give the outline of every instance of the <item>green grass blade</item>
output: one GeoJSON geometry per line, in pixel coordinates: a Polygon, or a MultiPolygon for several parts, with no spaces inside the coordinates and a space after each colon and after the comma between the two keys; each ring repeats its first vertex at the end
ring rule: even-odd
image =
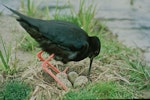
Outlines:
{"type": "Polygon", "coordinates": [[[10,45],[7,51],[6,48],[3,38],[2,40],[2,36],[0,34],[0,39],[2,43],[3,51],[4,49],[4,54],[2,54],[2,50],[0,50],[0,57],[5,68],[5,70],[8,70],[9,68],[8,64],[10,57],[11,51],[11,47],[10,45]]]}
{"type": "MultiPolygon", "coordinates": [[[[4,53],[5,56],[6,54],[6,58],[8,54],[7,53],[6,47],[3,40],[1,35],[0,34],[0,39],[2,43],[2,47],[3,47],[5,55],[4,53]]],[[[8,60],[7,59],[7,61],[8,61],[8,60]]]]}
{"type": "Polygon", "coordinates": [[[2,56],[2,51],[0,49],[0,57],[4,66],[4,68],[5,70],[9,68],[6,62],[5,61],[3,54],[2,56]]]}

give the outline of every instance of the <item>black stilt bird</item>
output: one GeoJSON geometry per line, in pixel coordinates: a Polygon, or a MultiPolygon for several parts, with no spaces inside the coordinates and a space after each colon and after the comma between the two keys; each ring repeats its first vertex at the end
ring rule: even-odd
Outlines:
{"type": "Polygon", "coordinates": [[[88,36],[86,32],[76,25],[72,23],[64,21],[58,20],[44,20],[32,18],[24,15],[4,5],[7,8],[15,14],[19,16],[19,17],[20,18],[16,19],[20,24],[39,44],[42,49],[49,54],[50,54],[54,53],[55,55],[54,59],[57,60],[61,61],[64,63],[66,63],[70,61],[78,61],[82,60],[87,57],[91,58],[90,59],[90,64],[89,68],[88,77],[89,77],[91,69],[93,58],[97,56],[99,54],[101,47],[100,41],[98,37],[94,36],[92,37],[88,36]]]}

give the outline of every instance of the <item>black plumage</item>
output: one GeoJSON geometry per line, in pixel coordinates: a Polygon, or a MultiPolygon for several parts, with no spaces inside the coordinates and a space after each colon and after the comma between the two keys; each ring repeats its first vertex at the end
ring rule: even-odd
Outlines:
{"type": "Polygon", "coordinates": [[[95,36],[91,37],[88,36],[86,32],[76,25],[72,23],[64,21],[58,20],[44,20],[32,18],[24,15],[12,9],[5,6],[6,7],[15,14],[19,16],[19,18],[17,18],[17,20],[20,24],[39,44],[42,49],[49,54],[50,54],[54,53],[55,55],[54,59],[57,60],[61,61],[64,63],[66,63],[70,61],[78,61],[82,60],[87,57],[91,58],[90,59],[90,64],[89,71],[88,75],[90,75],[91,66],[92,64],[93,58],[99,54],[101,46],[99,38],[95,36]]]}

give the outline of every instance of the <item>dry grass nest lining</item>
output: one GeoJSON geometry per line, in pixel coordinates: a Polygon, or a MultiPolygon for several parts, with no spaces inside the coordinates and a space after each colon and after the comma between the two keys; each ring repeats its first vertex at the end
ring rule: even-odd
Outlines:
{"type": "MultiPolygon", "coordinates": [[[[31,93],[31,97],[32,99],[36,98],[40,100],[40,99],[44,94],[47,99],[50,98],[57,98],[62,96],[65,92],[66,91],[61,90],[56,87],[56,83],[48,74],[43,71],[41,66],[41,62],[37,62],[33,65],[27,66],[25,70],[22,72],[21,76],[22,80],[23,80],[32,85],[33,87],[33,92],[31,93]]],[[[127,84],[131,84],[130,83],[127,78],[126,76],[126,78],[122,76],[118,73],[116,73],[120,71],[123,70],[119,68],[117,64],[105,64],[105,66],[100,66],[103,64],[98,60],[94,60],[92,67],[91,74],[91,76],[92,82],[101,81],[101,80],[106,81],[117,81],[115,80],[121,81],[119,80],[126,82],[127,84]]],[[[74,71],[81,75],[86,75],[86,74],[88,70],[89,64],[89,60],[88,58],[79,62],[71,62],[66,65],[64,65],[69,67],[68,73],[69,72],[74,71]]],[[[57,67],[58,67],[62,72],[64,68],[65,70],[65,68],[63,64],[60,62],[52,60],[51,63],[57,67]]]]}
{"type": "MultiPolygon", "coordinates": [[[[31,60],[28,64],[24,65],[25,64],[21,65],[22,64],[17,65],[18,69],[22,70],[20,71],[19,71],[13,76],[6,76],[7,78],[12,77],[16,77],[21,78],[21,80],[26,82],[33,86],[33,90],[31,93],[30,99],[33,100],[36,98],[38,100],[40,100],[44,97],[45,100],[47,100],[50,98],[61,98],[65,91],[61,90],[56,87],[56,83],[48,74],[43,71],[41,66],[42,62],[35,60],[35,55],[33,58],[33,55],[30,59],[33,61],[31,63],[31,60]]],[[[129,70],[131,69],[125,69],[121,68],[121,66],[123,62],[122,60],[116,61],[109,63],[102,62],[99,60],[94,59],[92,66],[91,75],[91,79],[93,83],[99,81],[123,81],[127,83],[127,84],[131,84],[130,83],[128,80],[128,76],[122,76],[118,73],[130,71],[129,70]]],[[[74,71],[81,75],[86,75],[88,70],[89,64],[89,60],[88,58],[78,62],[71,62],[66,65],[65,65],[58,61],[53,60],[49,61],[55,66],[62,71],[66,68],[63,66],[69,67],[68,73],[72,71],[74,71]]],[[[19,60],[20,63],[23,61],[19,60]]],[[[46,56],[48,56],[47,53],[46,56]]],[[[2,79],[5,80],[5,79],[6,78],[2,79]]]]}
{"type": "MultiPolygon", "coordinates": [[[[21,78],[21,80],[26,82],[33,86],[33,90],[31,93],[30,99],[33,100],[36,98],[37,100],[41,100],[41,98],[46,97],[43,99],[48,100],[50,99],[48,98],[61,98],[61,96],[66,92],[63,90],[61,90],[56,87],[56,82],[48,74],[43,71],[41,66],[42,62],[35,60],[35,56],[27,56],[29,57],[28,61],[27,61],[20,59],[21,56],[17,56],[19,60],[18,64],[17,65],[17,69],[19,69],[19,71],[14,75],[13,76],[9,75],[4,77],[8,77],[6,78],[16,77],[21,78]]],[[[93,83],[99,81],[116,81],[116,80],[120,81],[120,80],[130,84],[130,83],[128,80],[128,76],[123,77],[117,72],[124,72],[128,71],[128,69],[124,69],[120,67],[123,62],[121,61],[123,60],[115,61],[111,61],[111,63],[103,62],[99,61],[101,60],[94,59],[92,66],[91,73],[91,79],[93,83]]],[[[89,67],[89,58],[88,58],[78,62],[71,62],[66,65],[65,65],[58,61],[53,60],[49,61],[60,70],[63,71],[65,68],[65,66],[70,68],[69,69],[67,72],[68,73],[72,71],[74,71],[78,73],[80,75],[86,75],[89,67]]],[[[44,56],[47,58],[48,55],[46,53],[44,56]]],[[[5,78],[1,78],[4,82],[5,78]]],[[[0,74],[0,77],[3,77],[3,75],[0,74]]],[[[25,55],[27,55],[23,53],[23,56],[25,55]]]]}

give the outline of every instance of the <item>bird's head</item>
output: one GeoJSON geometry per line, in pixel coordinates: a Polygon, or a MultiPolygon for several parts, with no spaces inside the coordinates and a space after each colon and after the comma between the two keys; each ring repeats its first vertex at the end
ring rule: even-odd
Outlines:
{"type": "Polygon", "coordinates": [[[91,37],[90,36],[90,41],[89,42],[90,46],[89,57],[92,58],[96,57],[100,52],[101,46],[101,44],[99,38],[95,36],[91,37]]]}
{"type": "Polygon", "coordinates": [[[94,36],[95,37],[90,37],[89,40],[89,47],[90,45],[89,52],[90,64],[88,74],[88,78],[89,78],[92,64],[93,60],[93,58],[97,56],[100,52],[101,47],[101,43],[98,37],[94,36]]]}

